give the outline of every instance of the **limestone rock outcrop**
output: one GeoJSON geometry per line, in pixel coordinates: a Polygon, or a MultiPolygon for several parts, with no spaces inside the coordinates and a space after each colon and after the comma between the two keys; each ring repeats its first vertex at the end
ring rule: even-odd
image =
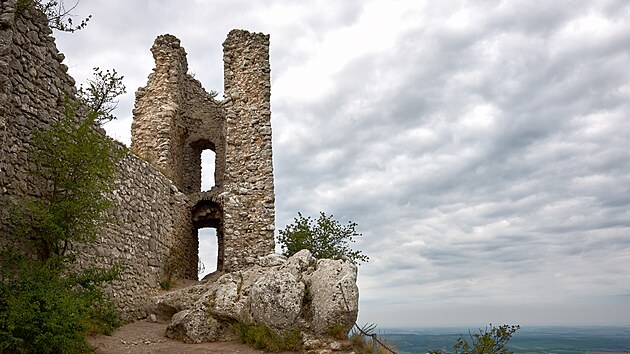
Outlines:
{"type": "Polygon", "coordinates": [[[165,315],[174,313],[167,330],[167,336],[190,343],[195,343],[233,339],[231,325],[235,323],[250,325],[264,325],[278,333],[297,328],[301,331],[306,341],[318,337],[325,337],[341,329],[347,333],[355,323],[358,312],[357,266],[349,260],[314,259],[309,251],[303,250],[288,259],[282,256],[274,254],[259,258],[258,264],[243,270],[225,274],[216,280],[155,297],[153,310],[163,321],[165,315]]]}

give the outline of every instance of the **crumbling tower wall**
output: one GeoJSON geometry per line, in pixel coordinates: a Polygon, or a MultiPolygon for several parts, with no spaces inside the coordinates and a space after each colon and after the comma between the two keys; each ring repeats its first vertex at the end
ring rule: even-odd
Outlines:
{"type": "Polygon", "coordinates": [[[185,276],[196,277],[198,253],[198,229],[206,227],[215,228],[218,242],[217,270],[232,271],[256,263],[258,257],[273,252],[275,215],[270,114],[270,87],[269,36],[240,30],[232,30],[224,44],[225,100],[219,101],[203,89],[200,83],[187,73],[186,53],[177,38],[171,35],[158,36],[151,50],[157,65],[148,78],[147,86],[137,91],[132,130],[132,150],[160,169],[190,198],[192,205],[190,239],[180,247],[186,262],[185,276]],[[201,191],[201,152],[207,148],[215,152],[215,185],[208,191],[201,191]]]}
{"type": "Polygon", "coordinates": [[[269,36],[240,30],[232,30],[224,43],[224,90],[226,98],[224,105],[226,113],[226,190],[232,197],[225,205],[225,240],[226,248],[225,261],[228,268],[233,269],[255,262],[255,257],[271,253],[274,248],[275,208],[272,151],[272,141],[270,99],[270,87],[269,36]]]}

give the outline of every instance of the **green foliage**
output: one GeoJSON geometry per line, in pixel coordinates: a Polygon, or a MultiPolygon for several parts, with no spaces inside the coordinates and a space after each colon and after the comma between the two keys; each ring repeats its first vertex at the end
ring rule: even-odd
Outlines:
{"type": "Polygon", "coordinates": [[[362,235],[356,232],[357,223],[350,222],[346,225],[341,225],[338,221],[333,219],[333,215],[327,216],[324,212],[320,212],[319,218],[315,221],[310,217],[303,217],[301,213],[298,213],[298,217],[294,219],[294,223],[286,226],[286,229],[279,231],[278,241],[281,246],[285,256],[290,256],[303,249],[309,249],[315,258],[339,258],[346,257],[355,262],[366,262],[370,259],[358,250],[352,250],[349,246],[350,243],[355,242],[354,238],[362,235]]]}
{"type": "Polygon", "coordinates": [[[114,149],[111,141],[94,129],[94,115],[89,115],[87,119],[76,122],[76,110],[72,105],[68,105],[66,116],[48,130],[35,132],[33,142],[34,148],[31,154],[35,167],[31,172],[43,188],[39,197],[33,197],[23,201],[16,209],[16,224],[15,235],[31,243],[39,258],[43,260],[56,256],[64,256],[72,242],[89,242],[94,240],[98,228],[106,221],[105,212],[111,203],[104,194],[112,189],[116,162],[123,152],[121,149],[114,149]]]}
{"type": "MultiPolygon", "coordinates": [[[[479,330],[479,333],[473,333],[469,334],[470,342],[461,335],[453,346],[454,354],[494,354],[498,353],[503,354],[513,354],[506,346],[509,342],[512,336],[521,326],[515,325],[504,325],[497,327],[490,325],[490,330],[486,326],[485,330],[479,330]]],[[[439,350],[433,350],[428,353],[435,354],[442,354],[446,353],[439,350]]]]}
{"type": "Polygon", "coordinates": [[[82,98],[78,103],[67,102],[65,116],[47,130],[35,132],[32,141],[30,173],[39,189],[12,207],[14,245],[0,255],[0,352],[37,353],[82,353],[91,350],[86,341],[87,333],[108,333],[121,324],[117,313],[102,289],[102,285],[117,278],[119,273],[118,266],[107,269],[90,268],[78,271],[71,245],[76,242],[88,243],[94,240],[100,227],[106,220],[105,215],[110,203],[104,194],[112,189],[116,163],[125,151],[97,130],[96,126],[103,113],[81,106],[82,98]],[[87,110],[87,115],[84,119],[77,112],[87,110]]]}
{"type": "Polygon", "coordinates": [[[116,118],[112,114],[119,102],[116,98],[126,92],[126,88],[122,82],[124,77],[119,75],[115,69],[107,70],[103,72],[99,67],[93,68],[93,78],[87,80],[87,86],[81,85],[78,91],[80,102],[95,115],[95,121],[100,124],[108,122],[116,118]]]}
{"type": "Polygon", "coordinates": [[[65,32],[73,32],[85,28],[92,16],[90,15],[82,20],[78,25],[75,25],[71,13],[78,5],[79,1],[76,2],[73,6],[66,8],[64,1],[50,0],[17,0],[17,11],[19,15],[33,6],[46,15],[50,28],[65,32]]]}
{"type": "Polygon", "coordinates": [[[264,325],[248,325],[240,323],[235,323],[234,329],[238,337],[242,343],[245,343],[257,349],[268,351],[277,352],[285,350],[289,350],[298,351],[302,349],[302,339],[300,330],[297,328],[293,328],[285,331],[279,334],[268,327],[264,325]]]}
{"type": "Polygon", "coordinates": [[[99,287],[101,283],[115,279],[118,274],[118,269],[104,270],[91,268],[80,272],[69,270],[61,264],[59,259],[52,258],[45,261],[34,261],[11,251],[4,251],[0,268],[1,279],[0,286],[0,352],[39,353],[82,353],[90,350],[85,336],[89,333],[110,333],[120,322],[111,302],[105,298],[99,287]]]}
{"type": "Polygon", "coordinates": [[[348,338],[348,334],[345,330],[344,326],[340,325],[341,324],[337,324],[332,326],[327,329],[326,334],[337,339],[343,340],[348,338]]]}
{"type": "Polygon", "coordinates": [[[125,151],[109,138],[100,133],[95,127],[100,122],[111,119],[112,103],[118,93],[124,92],[124,86],[114,70],[103,73],[96,68],[95,78],[89,81],[89,88],[80,90],[81,94],[77,102],[66,102],[65,116],[48,129],[35,132],[33,137],[31,157],[33,164],[29,172],[38,182],[41,188],[39,195],[22,201],[15,208],[15,235],[29,242],[41,260],[59,256],[65,256],[72,242],[89,242],[94,240],[98,228],[106,221],[105,214],[111,203],[104,194],[113,188],[116,163],[125,151]],[[87,117],[80,119],[78,112],[87,110],[87,117]]]}
{"type": "Polygon", "coordinates": [[[170,290],[174,284],[174,281],[171,279],[164,279],[159,282],[159,284],[161,289],[164,290],[170,290]]]}

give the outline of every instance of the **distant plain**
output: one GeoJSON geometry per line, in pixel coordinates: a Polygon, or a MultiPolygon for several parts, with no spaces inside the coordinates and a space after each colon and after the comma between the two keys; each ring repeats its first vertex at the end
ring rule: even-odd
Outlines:
{"type": "MultiPolygon", "coordinates": [[[[565,354],[588,353],[630,353],[630,325],[626,326],[522,326],[514,335],[509,345],[510,349],[516,353],[548,353],[565,354]]],[[[423,354],[432,349],[440,349],[445,351],[452,352],[452,347],[460,335],[470,340],[470,333],[476,333],[485,326],[464,328],[460,327],[421,328],[386,328],[380,329],[380,336],[398,349],[400,353],[423,354]]]]}

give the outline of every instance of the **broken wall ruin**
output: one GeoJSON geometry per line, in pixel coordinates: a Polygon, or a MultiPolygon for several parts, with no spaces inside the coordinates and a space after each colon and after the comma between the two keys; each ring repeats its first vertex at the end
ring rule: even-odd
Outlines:
{"type": "Polygon", "coordinates": [[[162,170],[190,200],[193,207],[191,218],[193,222],[191,244],[184,246],[185,259],[191,260],[185,271],[191,278],[197,270],[198,229],[206,227],[215,228],[218,241],[217,269],[221,271],[233,271],[256,263],[258,257],[272,253],[275,247],[273,234],[275,226],[274,195],[270,114],[270,87],[269,36],[240,30],[232,30],[224,43],[224,101],[218,101],[203,89],[200,83],[189,74],[185,51],[177,38],[171,35],[158,36],[151,49],[156,65],[148,80],[147,86],[137,91],[132,130],[132,150],[162,170]],[[208,191],[201,191],[201,154],[206,148],[215,152],[215,185],[208,191]]]}
{"type": "MultiPolygon", "coordinates": [[[[175,37],[167,35],[158,37],[152,50],[156,59],[156,67],[146,87],[138,91],[134,113],[132,153],[127,153],[119,163],[115,190],[109,195],[115,206],[108,212],[114,218],[102,231],[93,245],[75,245],[80,266],[110,266],[117,263],[122,266],[121,279],[114,282],[108,289],[126,320],[145,317],[147,300],[159,292],[159,281],[165,277],[174,253],[183,265],[184,277],[196,279],[198,252],[197,230],[202,227],[216,227],[219,246],[219,269],[231,271],[256,263],[259,256],[273,252],[274,204],[269,96],[268,36],[241,31],[231,31],[224,45],[226,100],[218,101],[204,91],[199,82],[187,75],[186,54],[175,37]],[[201,191],[201,153],[205,148],[216,152],[215,186],[209,191],[201,191]]],[[[44,15],[33,8],[18,14],[15,0],[0,0],[0,187],[0,248],[11,241],[11,226],[8,221],[9,203],[27,195],[37,195],[37,185],[27,172],[32,165],[29,154],[33,132],[49,127],[63,116],[65,97],[76,93],[75,82],[68,74],[44,15]]]]}

